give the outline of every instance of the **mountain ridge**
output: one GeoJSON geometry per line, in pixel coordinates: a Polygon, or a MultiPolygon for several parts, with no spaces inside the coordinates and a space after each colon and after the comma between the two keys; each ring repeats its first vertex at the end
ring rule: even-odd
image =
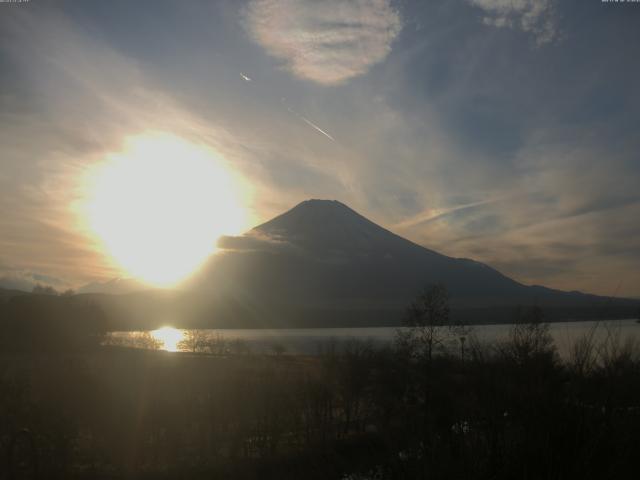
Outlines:
{"type": "Polygon", "coordinates": [[[543,307],[586,308],[605,303],[608,299],[580,292],[566,292],[545,287],[526,285],[512,279],[490,266],[472,259],[450,257],[415,243],[378,225],[339,201],[312,199],[301,202],[289,210],[254,228],[241,237],[228,237],[221,242],[223,253],[216,256],[204,270],[196,290],[230,296],[260,312],[290,309],[328,309],[333,312],[343,309],[345,318],[355,310],[381,311],[387,309],[396,319],[422,289],[433,283],[443,283],[450,291],[452,308],[483,309],[538,304],[543,307]]]}
{"type": "MultiPolygon", "coordinates": [[[[221,247],[181,291],[150,290],[123,294],[81,293],[73,297],[72,301],[96,304],[102,309],[114,330],[151,329],[166,325],[187,328],[268,328],[398,326],[409,303],[426,287],[434,283],[442,283],[449,289],[453,318],[468,323],[501,323],[513,321],[515,307],[537,305],[543,308],[546,320],[631,318],[640,303],[636,300],[603,297],[577,292],[565,292],[541,286],[521,284],[489,266],[471,259],[450,257],[421,246],[376,224],[340,202],[314,199],[304,202],[237,237],[225,237],[220,240],[221,247]]],[[[17,292],[5,292],[7,301],[17,292]]],[[[108,286],[121,286],[116,282],[108,286]]]]}

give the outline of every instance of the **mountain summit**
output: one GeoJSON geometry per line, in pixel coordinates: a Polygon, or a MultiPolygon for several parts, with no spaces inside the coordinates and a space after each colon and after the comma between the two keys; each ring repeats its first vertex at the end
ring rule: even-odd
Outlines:
{"type": "Polygon", "coordinates": [[[253,232],[273,238],[285,240],[311,252],[335,252],[354,253],[361,256],[379,254],[384,256],[399,248],[412,248],[416,247],[426,250],[370,221],[341,202],[334,200],[323,200],[312,199],[303,202],[281,215],[253,229],[253,232]]]}

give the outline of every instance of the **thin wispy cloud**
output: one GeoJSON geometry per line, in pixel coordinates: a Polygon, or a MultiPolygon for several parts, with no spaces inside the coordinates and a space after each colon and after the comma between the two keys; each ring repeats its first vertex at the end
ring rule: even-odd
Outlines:
{"type": "Polygon", "coordinates": [[[396,224],[393,228],[400,229],[405,229],[414,227],[433,221],[441,219],[446,216],[454,213],[469,209],[492,204],[505,199],[501,198],[491,198],[493,199],[488,199],[450,207],[438,209],[429,209],[403,221],[396,224]]]}
{"type": "Polygon", "coordinates": [[[483,10],[483,22],[487,25],[500,28],[515,28],[531,34],[538,45],[548,44],[556,39],[559,34],[553,0],[468,0],[469,3],[483,10]]]}
{"type": "Polygon", "coordinates": [[[360,0],[350,1],[332,0],[324,1],[302,0],[254,0],[247,7],[244,14],[245,27],[252,38],[272,56],[281,60],[294,75],[325,85],[338,85],[365,73],[374,65],[384,60],[391,50],[393,41],[401,30],[401,20],[397,11],[393,9],[388,0],[360,0]]]}

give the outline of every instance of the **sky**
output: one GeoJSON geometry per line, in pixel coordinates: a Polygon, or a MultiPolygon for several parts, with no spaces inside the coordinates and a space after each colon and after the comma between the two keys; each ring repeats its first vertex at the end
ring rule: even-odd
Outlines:
{"type": "MultiPolygon", "coordinates": [[[[477,259],[524,283],[609,295],[640,297],[640,3],[604,3],[599,0],[473,0],[393,1],[385,0],[117,1],[34,1],[0,4],[0,285],[28,288],[36,282],[64,288],[126,275],[82,217],[88,174],[105,159],[121,151],[130,139],[153,132],[171,135],[212,151],[245,186],[243,229],[249,229],[309,198],[337,199],[381,225],[413,241],[447,255],[477,259]]],[[[220,208],[211,207],[212,222],[220,208]]]]}

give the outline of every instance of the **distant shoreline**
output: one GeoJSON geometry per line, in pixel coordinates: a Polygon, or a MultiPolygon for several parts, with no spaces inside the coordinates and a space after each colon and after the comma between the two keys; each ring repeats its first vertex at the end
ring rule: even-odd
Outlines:
{"type": "MultiPolygon", "coordinates": [[[[323,326],[311,327],[307,326],[299,327],[285,327],[281,326],[275,327],[262,327],[258,326],[254,327],[245,326],[239,327],[187,327],[173,326],[179,330],[205,330],[216,331],[220,330],[239,331],[258,331],[313,330],[338,330],[371,329],[407,328],[400,324],[395,325],[347,326],[323,326]]],[[[554,324],[563,323],[596,322],[635,322],[640,324],[640,319],[633,318],[585,319],[575,318],[577,319],[567,319],[543,321],[542,323],[554,324]]],[[[518,323],[512,322],[482,322],[484,323],[462,324],[469,327],[482,326],[494,326],[515,325],[518,323]]],[[[128,329],[109,330],[108,333],[127,333],[153,331],[156,328],[146,329],[132,328],[128,329]]]]}

